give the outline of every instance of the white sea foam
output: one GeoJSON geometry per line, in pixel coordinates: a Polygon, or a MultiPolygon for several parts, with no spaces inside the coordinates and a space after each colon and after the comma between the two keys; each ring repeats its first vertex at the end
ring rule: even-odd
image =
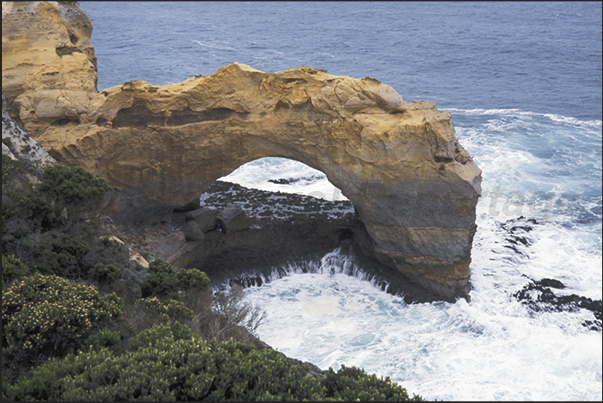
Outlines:
{"type": "Polygon", "coordinates": [[[277,157],[268,157],[249,162],[219,180],[235,183],[262,190],[283,192],[315,197],[331,201],[342,200],[348,200],[337,187],[330,183],[325,174],[298,161],[277,157]],[[280,179],[292,180],[291,184],[280,184],[269,181],[280,179]]]}
{"type": "MultiPolygon", "coordinates": [[[[483,193],[476,208],[478,229],[473,242],[471,276],[473,288],[470,302],[405,305],[401,299],[383,292],[375,284],[361,280],[361,268],[355,273],[323,269],[304,274],[293,265],[286,270],[287,276],[246,290],[248,300],[266,309],[268,316],[257,332],[260,338],[289,356],[312,362],[322,368],[356,365],[378,375],[389,376],[410,391],[431,399],[456,400],[600,400],[602,396],[602,371],[601,332],[590,331],[582,324],[594,317],[586,309],[573,312],[533,312],[512,296],[533,280],[552,278],[562,281],[567,288],[554,291],[560,295],[574,294],[601,300],[601,188],[594,179],[600,178],[600,121],[584,122],[549,114],[528,113],[518,109],[498,110],[475,110],[465,111],[465,118],[457,128],[457,137],[483,171],[483,193]],[[510,231],[515,222],[530,229],[510,231]],[[508,241],[519,235],[526,243],[508,241]]],[[[261,177],[244,166],[237,175],[243,185],[252,181],[264,188],[268,178],[296,176],[292,172],[311,174],[298,164],[267,161],[261,177]]],[[[305,188],[299,181],[278,190],[294,192],[305,188]]]]}
{"type": "Polygon", "coordinates": [[[405,305],[399,298],[378,290],[368,283],[344,274],[296,274],[264,285],[246,289],[247,300],[267,310],[268,316],[258,332],[260,338],[289,356],[311,362],[323,368],[355,365],[379,376],[389,376],[409,390],[430,399],[459,400],[596,400],[601,398],[601,333],[587,332],[579,323],[587,316],[582,313],[557,313],[532,317],[520,303],[499,297],[487,298],[483,292],[472,302],[405,305]]]}
{"type": "Polygon", "coordinates": [[[447,111],[461,113],[459,114],[474,115],[490,115],[498,117],[502,116],[509,117],[544,117],[554,122],[578,126],[593,128],[601,128],[602,124],[602,120],[582,120],[575,118],[556,114],[540,113],[513,108],[503,109],[482,109],[478,108],[470,109],[446,108],[447,111]]]}

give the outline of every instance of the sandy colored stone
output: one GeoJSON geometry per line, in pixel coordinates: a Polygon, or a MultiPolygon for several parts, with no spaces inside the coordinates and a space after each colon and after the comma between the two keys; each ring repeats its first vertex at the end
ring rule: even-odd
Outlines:
{"type": "Polygon", "coordinates": [[[3,91],[15,101],[12,109],[28,131],[56,160],[71,166],[79,165],[107,179],[111,185],[122,187],[122,199],[114,204],[114,213],[126,216],[152,214],[194,201],[214,181],[250,161],[270,155],[298,160],[325,173],[330,181],[352,202],[372,239],[380,260],[447,298],[466,294],[468,288],[470,253],[475,228],[475,207],[481,191],[481,171],[456,139],[451,114],[437,109],[433,102],[407,102],[391,87],[369,77],[355,79],[304,66],[270,74],[236,62],[208,76],[195,76],[181,83],[159,86],[134,80],[97,93],[93,53],[88,45],[91,27],[76,7],[33,2],[5,8],[3,2],[3,91]],[[57,57],[56,48],[70,43],[82,49],[68,56],[57,57]],[[67,42],[72,31],[77,33],[78,41],[67,42]],[[23,14],[25,9],[33,10],[33,16],[23,14]]]}

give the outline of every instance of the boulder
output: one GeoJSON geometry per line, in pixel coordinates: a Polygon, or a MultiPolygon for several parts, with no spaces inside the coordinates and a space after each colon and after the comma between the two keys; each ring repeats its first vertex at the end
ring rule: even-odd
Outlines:
{"type": "Polygon", "coordinates": [[[218,226],[225,233],[231,233],[243,230],[249,228],[251,224],[251,220],[250,220],[242,209],[242,208],[234,204],[230,204],[227,208],[217,214],[216,218],[218,226]]]}
{"type": "Polygon", "coordinates": [[[198,241],[204,239],[204,234],[200,229],[195,221],[187,221],[182,228],[186,241],[198,241]]]}
{"type": "Polygon", "coordinates": [[[149,266],[148,262],[143,256],[136,252],[130,249],[129,252],[129,259],[128,266],[130,270],[138,272],[144,270],[148,270],[149,266]]]}
{"type": "Polygon", "coordinates": [[[185,213],[185,221],[194,221],[198,226],[201,231],[205,233],[216,228],[216,211],[206,208],[201,208],[185,213]]]}

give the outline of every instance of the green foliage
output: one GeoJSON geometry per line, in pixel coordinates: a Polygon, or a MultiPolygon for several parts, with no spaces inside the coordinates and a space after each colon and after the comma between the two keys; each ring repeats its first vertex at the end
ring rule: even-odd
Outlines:
{"type": "Polygon", "coordinates": [[[169,328],[160,327],[143,334],[147,344],[137,342],[137,349],[120,356],[114,356],[104,349],[74,356],[42,365],[20,380],[10,391],[10,396],[16,400],[43,399],[54,400],[109,400],[113,401],[134,400],[254,400],[263,397],[278,399],[298,400],[302,398],[316,400],[324,389],[315,379],[307,376],[303,367],[294,365],[289,359],[271,350],[258,350],[242,344],[231,342],[205,342],[189,335],[177,336],[169,328]]]}
{"type": "MultiPolygon", "coordinates": [[[[128,267],[129,255],[129,249],[114,239],[107,237],[100,237],[90,244],[90,251],[83,260],[84,266],[89,267],[93,267],[98,264],[111,265],[124,269],[128,267]]],[[[92,275],[92,268],[90,273],[92,275]]]]}
{"type": "Polygon", "coordinates": [[[111,264],[107,265],[106,264],[98,263],[90,270],[90,274],[92,278],[96,281],[100,283],[111,283],[123,277],[122,269],[111,264]]]}
{"type": "Polygon", "coordinates": [[[6,154],[2,154],[2,183],[3,187],[9,183],[9,182],[15,175],[24,171],[24,165],[22,161],[12,159],[6,154]]]}
{"type": "Polygon", "coordinates": [[[210,280],[206,273],[201,271],[197,269],[181,269],[176,275],[178,283],[179,288],[183,290],[188,290],[192,289],[201,290],[210,284],[210,280]]]}
{"type": "Polygon", "coordinates": [[[95,177],[89,172],[80,167],[71,168],[60,165],[54,165],[49,167],[44,171],[42,183],[39,187],[40,191],[51,196],[55,200],[60,201],[66,204],[89,201],[102,195],[110,189],[105,179],[99,177],[95,177]]]}
{"type": "Polygon", "coordinates": [[[107,348],[111,350],[115,350],[120,347],[122,343],[122,339],[119,333],[115,331],[107,329],[102,329],[96,333],[91,335],[86,341],[85,343],[89,348],[91,350],[97,351],[103,348],[107,348]]]}
{"type": "Polygon", "coordinates": [[[164,296],[177,290],[178,286],[178,280],[172,265],[160,259],[156,259],[149,263],[149,275],[145,280],[141,287],[143,297],[153,296],[155,295],[164,296]]]}
{"type": "Polygon", "coordinates": [[[10,219],[28,219],[30,222],[25,223],[22,221],[13,226],[16,230],[14,235],[18,238],[22,237],[44,224],[48,227],[50,224],[49,219],[52,208],[35,193],[27,175],[36,175],[36,172],[28,168],[23,162],[9,158],[6,154],[2,154],[2,221],[3,243],[3,252],[5,245],[5,235],[12,226],[8,225],[10,219]]]}
{"type": "Polygon", "coordinates": [[[53,275],[47,276],[36,274],[13,282],[2,292],[2,339],[3,353],[14,356],[23,353],[31,355],[41,354],[47,356],[63,355],[69,347],[76,348],[95,329],[123,315],[123,303],[114,293],[102,298],[94,287],[83,285],[76,285],[63,278],[53,275]]]}
{"type": "Polygon", "coordinates": [[[130,348],[132,351],[136,351],[144,347],[153,347],[165,339],[169,339],[174,341],[183,340],[189,340],[193,339],[194,335],[189,327],[178,322],[175,322],[170,325],[165,324],[155,325],[148,329],[142,331],[132,338],[130,344],[130,348]]]}
{"type": "MultiPolygon", "coordinates": [[[[182,324],[176,323],[170,326],[161,325],[142,332],[132,340],[132,350],[118,356],[103,349],[68,356],[61,360],[53,360],[33,370],[8,389],[8,397],[17,400],[103,400],[116,401],[139,400],[217,400],[228,401],[259,400],[409,400],[404,389],[386,380],[380,380],[359,370],[343,368],[340,374],[332,371],[325,380],[320,380],[309,375],[302,365],[271,349],[259,349],[230,340],[225,342],[203,341],[194,336],[182,324]]],[[[417,395],[413,400],[422,400],[417,395]]]]}
{"type": "Polygon", "coordinates": [[[172,265],[167,262],[160,259],[154,259],[153,261],[149,263],[149,271],[152,273],[161,273],[173,275],[175,274],[175,272],[172,266],[172,265]]]}
{"type": "Polygon", "coordinates": [[[6,231],[5,222],[13,217],[27,219],[29,228],[27,232],[45,231],[65,224],[76,219],[81,210],[90,207],[95,202],[99,201],[101,196],[110,189],[105,180],[97,177],[79,167],[71,168],[60,165],[54,165],[45,169],[42,175],[41,183],[35,191],[25,178],[24,174],[26,170],[22,163],[8,159],[3,157],[3,204],[2,209],[3,235],[6,231]]]}
{"type": "Polygon", "coordinates": [[[40,237],[38,243],[23,251],[24,256],[26,251],[31,252],[27,255],[32,262],[34,262],[41,271],[47,274],[54,274],[73,279],[80,278],[87,273],[87,268],[83,258],[90,252],[90,247],[87,242],[80,237],[73,237],[68,234],[64,233],[59,234],[52,232],[40,237]]]}
{"type": "Polygon", "coordinates": [[[194,314],[192,310],[186,307],[183,302],[176,300],[170,299],[165,302],[160,301],[157,297],[153,297],[149,298],[144,298],[137,301],[136,305],[145,309],[154,321],[154,323],[173,323],[177,321],[184,321],[191,320],[194,314]]]}
{"type": "Polygon", "coordinates": [[[4,290],[5,286],[14,280],[23,277],[28,276],[35,273],[37,270],[13,255],[2,255],[2,289],[4,290]]]}
{"type": "MultiPolygon", "coordinates": [[[[327,395],[337,400],[351,401],[355,400],[366,401],[380,400],[378,401],[406,401],[411,400],[408,395],[407,390],[396,383],[392,383],[389,377],[379,379],[375,374],[367,375],[365,371],[356,367],[346,367],[342,365],[340,370],[336,372],[331,368],[329,368],[325,382],[327,390],[327,395]]],[[[421,400],[420,396],[414,395],[412,400],[415,401],[421,400]]]]}
{"type": "Polygon", "coordinates": [[[104,236],[99,238],[98,241],[99,244],[107,248],[115,249],[116,250],[120,250],[123,248],[123,244],[119,243],[116,239],[109,237],[104,236]]]}

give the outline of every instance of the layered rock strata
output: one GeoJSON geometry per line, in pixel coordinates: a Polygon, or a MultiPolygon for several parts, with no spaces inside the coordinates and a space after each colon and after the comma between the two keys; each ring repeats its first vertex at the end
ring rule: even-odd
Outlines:
{"type": "Polygon", "coordinates": [[[466,295],[469,289],[469,267],[472,240],[475,232],[475,207],[480,193],[481,171],[456,139],[450,113],[438,110],[433,102],[405,102],[395,90],[370,77],[358,79],[331,75],[325,71],[304,67],[269,74],[235,62],[206,77],[197,76],[177,84],[158,86],[135,80],[97,93],[93,51],[89,42],[91,25],[77,4],[32,2],[22,5],[3,6],[3,89],[14,100],[12,110],[28,131],[55,159],[68,165],[80,165],[124,189],[121,200],[114,204],[115,213],[136,218],[171,209],[198,198],[201,192],[217,180],[247,162],[270,155],[295,159],[325,173],[353,204],[372,241],[375,255],[385,264],[447,299],[466,295]]]}

